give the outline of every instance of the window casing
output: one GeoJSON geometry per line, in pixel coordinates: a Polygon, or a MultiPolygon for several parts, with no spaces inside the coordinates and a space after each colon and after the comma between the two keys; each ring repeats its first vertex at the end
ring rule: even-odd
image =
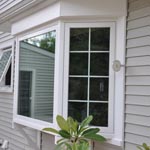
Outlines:
{"type": "Polygon", "coordinates": [[[112,61],[114,60],[115,50],[115,25],[112,21],[112,23],[81,23],[83,24],[77,23],[67,24],[65,31],[66,31],[65,38],[65,43],[67,43],[65,47],[65,73],[64,82],[65,80],[64,87],[64,104],[63,108],[66,108],[66,110],[63,110],[64,116],[70,115],[80,121],[84,118],[89,115],[94,115],[95,120],[90,124],[101,128],[101,132],[109,133],[113,133],[114,105],[114,72],[112,69],[112,61]],[[99,37],[99,40],[94,38],[99,37]]]}

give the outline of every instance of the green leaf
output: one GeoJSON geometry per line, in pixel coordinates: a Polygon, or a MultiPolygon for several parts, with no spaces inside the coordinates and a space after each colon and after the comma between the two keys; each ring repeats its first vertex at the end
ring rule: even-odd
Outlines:
{"type": "Polygon", "coordinates": [[[63,142],[61,143],[56,145],[55,149],[58,150],[62,150],[64,148],[65,142],[63,142]]]}
{"type": "Polygon", "coordinates": [[[68,117],[67,120],[67,122],[71,131],[72,129],[75,133],[76,131],[77,133],[78,123],[75,119],[74,121],[72,117],[68,117]]]}
{"type": "Polygon", "coordinates": [[[60,130],[59,133],[61,136],[67,139],[70,139],[71,137],[70,133],[68,133],[68,132],[64,130],[60,130]]]}
{"type": "Polygon", "coordinates": [[[87,135],[91,135],[92,133],[92,135],[97,133],[101,130],[98,128],[93,128],[85,130],[82,134],[83,136],[87,135]]]}
{"type": "Polygon", "coordinates": [[[69,127],[67,122],[62,116],[58,115],[57,115],[56,119],[58,124],[61,129],[69,132],[69,127]]]}
{"type": "Polygon", "coordinates": [[[147,144],[145,143],[143,143],[142,146],[145,150],[149,150],[149,148],[147,144]]]}
{"type": "Polygon", "coordinates": [[[70,144],[66,143],[65,144],[67,148],[67,150],[72,150],[72,148],[70,144]]]}
{"type": "Polygon", "coordinates": [[[50,132],[57,134],[58,134],[60,133],[56,130],[52,128],[45,128],[42,130],[50,132]]]}
{"type": "Polygon", "coordinates": [[[143,150],[141,146],[137,146],[137,147],[139,150],[143,150]]]}
{"type": "Polygon", "coordinates": [[[75,143],[73,143],[72,148],[72,150],[78,150],[78,145],[75,143]]]}
{"type": "Polygon", "coordinates": [[[68,142],[67,139],[63,138],[61,140],[60,138],[57,142],[57,144],[63,143],[64,142],[68,142]]]}
{"type": "Polygon", "coordinates": [[[87,143],[81,143],[83,144],[79,144],[78,149],[79,150],[89,150],[89,144],[87,143]]]}
{"type": "Polygon", "coordinates": [[[106,141],[106,140],[103,136],[96,134],[92,134],[94,135],[91,134],[89,135],[85,135],[84,137],[88,139],[97,141],[102,142],[106,141]]]}
{"type": "Polygon", "coordinates": [[[92,121],[93,117],[94,116],[89,116],[83,120],[80,126],[80,128],[82,128],[86,126],[92,121]]]}

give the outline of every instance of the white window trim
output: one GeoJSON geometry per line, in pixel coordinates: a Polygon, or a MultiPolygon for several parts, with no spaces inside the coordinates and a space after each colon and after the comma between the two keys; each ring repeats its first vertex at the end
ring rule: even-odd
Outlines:
{"type": "MultiPolygon", "coordinates": [[[[24,35],[19,35],[16,39],[16,50],[15,73],[14,96],[14,104],[13,121],[13,126],[14,128],[14,123],[20,124],[24,126],[30,127],[31,128],[36,129],[41,131],[43,128],[48,127],[54,127],[55,125],[55,118],[57,114],[57,95],[55,91],[54,93],[54,97],[53,102],[54,100],[53,107],[53,123],[50,123],[36,119],[28,117],[23,116],[18,114],[18,96],[19,78],[19,55],[20,41],[21,41],[28,38],[45,33],[50,32],[54,30],[56,31],[56,39],[55,56],[57,56],[59,52],[57,51],[59,51],[58,47],[59,43],[58,38],[58,25],[53,25],[48,27],[48,26],[44,29],[33,30],[32,33],[31,33],[24,35]]],[[[58,63],[56,58],[55,60],[55,64],[54,81],[55,81],[57,81],[59,77],[58,70],[58,63]]],[[[54,92],[58,87],[58,85],[54,82],[54,92]]]]}
{"type": "MultiPolygon", "coordinates": [[[[55,70],[54,101],[54,110],[53,114],[54,120],[56,118],[57,114],[64,115],[65,115],[63,111],[64,96],[65,92],[63,89],[64,85],[63,77],[64,73],[64,67],[66,67],[64,63],[65,57],[64,59],[65,45],[64,39],[65,35],[65,25],[68,23],[83,23],[87,22],[87,23],[91,22],[92,23],[111,22],[115,22],[116,24],[116,54],[115,59],[120,60],[121,64],[125,64],[125,59],[126,37],[126,18],[124,15],[123,17],[115,18],[96,18],[94,20],[92,16],[91,20],[86,18],[83,22],[83,19],[77,18],[70,21],[68,20],[64,20],[64,19],[54,23],[52,23],[56,30],[56,54],[54,55],[57,55],[55,62],[55,70]]],[[[117,78],[117,80],[115,86],[115,93],[114,126],[114,130],[113,134],[102,134],[108,139],[107,142],[118,146],[123,146],[124,136],[124,103],[125,81],[125,68],[122,68],[119,72],[115,73],[115,78],[117,78]]],[[[51,26],[47,25],[46,27],[37,28],[30,30],[26,33],[24,32],[18,35],[16,39],[16,43],[17,51],[16,49],[15,68],[15,85],[14,100],[13,125],[15,123],[30,127],[35,129],[40,130],[46,127],[53,127],[57,128],[56,122],[55,120],[52,124],[42,121],[26,117],[18,115],[17,114],[17,94],[16,89],[18,88],[17,84],[18,76],[18,66],[19,62],[18,60],[19,54],[18,49],[19,51],[19,40],[23,40],[20,38],[27,38],[43,32],[45,28],[48,32],[49,31],[52,25],[51,26]]]]}
{"type": "Polygon", "coordinates": [[[70,28],[84,28],[101,27],[110,27],[110,45],[109,58],[110,56],[109,63],[109,78],[110,76],[109,84],[111,88],[110,87],[109,91],[109,97],[110,95],[108,102],[110,107],[109,108],[109,112],[108,110],[109,115],[108,122],[108,127],[100,127],[101,131],[101,133],[106,133],[110,135],[110,137],[113,133],[114,128],[113,124],[114,125],[113,121],[114,117],[113,111],[114,112],[113,108],[114,90],[111,90],[110,89],[114,89],[114,72],[112,69],[112,63],[111,63],[114,59],[115,41],[114,36],[115,38],[115,23],[113,22],[108,22],[104,23],[67,23],[65,27],[65,43],[68,43],[66,44],[65,45],[65,56],[64,75],[64,87],[63,108],[64,108],[63,112],[63,116],[67,117],[68,111],[67,113],[68,107],[68,86],[69,80],[68,82],[69,76],[69,40],[70,35],[69,32],[70,28]]]}
{"type": "MultiPolygon", "coordinates": [[[[119,146],[123,147],[124,143],[124,102],[125,84],[125,67],[123,66],[119,72],[115,72],[115,79],[118,79],[115,81],[115,85],[114,89],[115,93],[114,94],[115,100],[114,105],[114,129],[112,134],[107,133],[103,133],[101,134],[107,138],[107,142],[105,143],[108,143],[119,146]]],[[[64,23],[62,25],[64,29],[65,29],[65,25],[69,23],[84,23],[104,23],[115,22],[116,27],[115,31],[116,39],[115,46],[116,50],[115,60],[120,60],[121,64],[124,65],[125,63],[126,37],[126,18],[124,15],[123,17],[115,18],[102,18],[96,19],[96,18],[91,20],[89,19],[85,19],[83,22],[83,19],[75,19],[70,21],[68,20],[63,20],[64,23]]],[[[64,91],[63,89],[63,99],[62,104],[66,103],[66,101],[64,99],[67,91],[64,91]]],[[[62,35],[60,36],[65,37],[65,31],[64,31],[62,35]]],[[[62,44],[65,50],[65,44],[63,40],[63,44],[62,44]]],[[[66,111],[64,114],[64,112],[61,114],[66,115],[66,111]]],[[[66,67],[66,64],[64,64],[64,67],[66,67]]],[[[65,57],[64,60],[66,59],[65,57]]]]}
{"type": "Polygon", "coordinates": [[[5,42],[7,43],[4,42],[2,46],[1,48],[0,46],[0,50],[3,51],[11,51],[12,52],[11,55],[10,59],[6,67],[7,67],[7,68],[3,74],[1,78],[3,79],[1,79],[2,81],[5,76],[8,70],[10,63],[11,65],[11,81],[10,86],[6,86],[6,85],[0,87],[0,92],[3,93],[12,93],[13,91],[13,79],[14,75],[13,77],[14,73],[14,56],[15,42],[14,44],[12,40],[11,42],[12,44],[5,42]],[[8,47],[12,48],[8,50],[7,49],[8,47]]]}

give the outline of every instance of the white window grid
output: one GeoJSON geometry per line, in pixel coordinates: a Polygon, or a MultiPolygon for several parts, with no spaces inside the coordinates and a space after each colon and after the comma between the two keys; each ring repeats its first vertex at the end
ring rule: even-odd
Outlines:
{"type": "MultiPolygon", "coordinates": [[[[65,51],[64,74],[64,87],[63,92],[64,90],[63,104],[63,108],[66,108],[64,109],[63,110],[63,116],[67,118],[68,114],[68,102],[78,102],[80,101],[73,100],[69,100],[68,95],[69,81],[69,77],[74,77],[72,76],[73,75],[69,76],[69,59],[70,53],[75,53],[81,52],[85,53],[89,52],[90,54],[93,53],[109,53],[109,61],[110,59],[109,66],[109,76],[89,76],[89,68],[88,70],[88,74],[87,76],[83,76],[81,77],[86,77],[90,78],[88,79],[89,81],[91,77],[100,78],[109,78],[109,91],[108,102],[102,101],[99,102],[102,103],[108,103],[108,126],[106,127],[96,126],[101,128],[101,133],[103,133],[111,136],[114,132],[114,85],[114,78],[115,80],[114,72],[112,68],[112,63],[115,58],[115,23],[113,22],[96,22],[94,23],[67,23],[65,26],[65,43],[67,43],[65,46],[65,51]],[[110,28],[110,47],[109,52],[107,51],[89,51],[89,48],[88,51],[72,51],[70,52],[69,41],[70,43],[70,29],[73,28],[108,28],[106,27],[110,28]]],[[[97,102],[97,99],[96,101],[92,100],[92,103],[93,102],[97,102]]],[[[82,102],[87,102],[84,100],[82,100],[82,102]]],[[[75,77],[80,77],[80,76],[76,76],[75,74],[75,77]]],[[[88,100],[89,100],[89,94],[88,95],[88,100]]],[[[87,103],[91,102],[91,101],[87,101],[89,102],[87,103]]],[[[91,57],[87,58],[90,59],[90,58],[91,57]]],[[[90,61],[87,62],[90,63],[90,61]]],[[[89,93],[89,91],[87,92],[89,93]]],[[[89,64],[88,65],[89,67],[89,64]]]]}
{"type": "MultiPolygon", "coordinates": [[[[111,52],[109,51],[105,51],[101,50],[103,51],[96,50],[92,51],[94,50],[91,51],[91,28],[87,28],[89,29],[88,33],[89,31],[89,38],[88,36],[89,41],[88,45],[88,49],[87,51],[83,50],[85,51],[72,51],[68,52],[71,54],[72,53],[82,54],[84,53],[88,54],[88,75],[69,75],[69,79],[70,77],[79,78],[86,78],[88,79],[87,83],[88,81],[87,90],[88,88],[87,93],[87,100],[74,100],[76,99],[72,100],[68,99],[68,102],[78,102],[87,103],[87,115],[89,115],[89,110],[90,106],[89,108],[90,103],[104,103],[108,104],[109,103],[108,99],[107,101],[95,100],[90,100],[90,79],[93,78],[100,78],[98,79],[104,78],[108,79],[109,82],[109,75],[107,76],[99,76],[101,75],[96,76],[90,75],[91,61],[91,54],[102,53],[102,54],[105,53],[109,54],[111,52]]],[[[109,84],[108,87],[109,89],[109,84]]],[[[107,95],[109,96],[109,94],[107,95]]],[[[109,97],[107,98],[109,99],[109,97]]]]}

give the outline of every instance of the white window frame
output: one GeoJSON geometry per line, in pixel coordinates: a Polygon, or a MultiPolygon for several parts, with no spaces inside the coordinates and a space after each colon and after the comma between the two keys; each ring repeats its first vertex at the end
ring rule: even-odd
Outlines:
{"type": "Polygon", "coordinates": [[[114,117],[114,109],[113,105],[114,99],[114,72],[112,68],[112,62],[115,58],[114,59],[115,53],[115,33],[115,23],[113,22],[108,22],[104,23],[67,23],[65,27],[65,43],[68,43],[66,44],[65,45],[65,59],[64,72],[64,91],[63,108],[63,116],[67,117],[68,111],[68,95],[69,71],[69,53],[70,55],[69,48],[69,44],[70,32],[69,34],[70,28],[93,28],[100,27],[98,28],[105,27],[109,27],[110,29],[110,42],[109,59],[109,95],[108,102],[109,106],[108,117],[109,115],[108,122],[108,127],[100,127],[101,131],[101,133],[107,133],[111,135],[113,134],[114,129],[114,125],[113,121],[114,117]]]}
{"type": "MultiPolygon", "coordinates": [[[[24,116],[18,114],[18,96],[19,78],[19,59],[20,45],[20,41],[24,40],[25,39],[29,38],[42,34],[56,30],[56,39],[55,56],[58,55],[59,51],[58,53],[59,48],[58,45],[59,45],[58,36],[58,25],[54,24],[55,25],[43,27],[39,29],[32,30],[32,32],[27,32],[29,33],[18,35],[20,36],[16,37],[16,52],[15,70],[15,74],[14,97],[14,104],[13,121],[13,127],[15,123],[35,129],[40,130],[41,130],[46,127],[54,127],[55,125],[55,118],[57,114],[57,97],[55,92],[54,92],[53,107],[53,123],[48,123],[50,122],[43,121],[36,119],[24,116]]],[[[55,60],[55,64],[54,79],[54,91],[58,88],[57,86],[58,86],[55,82],[56,81],[57,81],[59,77],[58,70],[58,63],[56,58],[55,60]]]]}
{"type": "Polygon", "coordinates": [[[2,48],[0,45],[0,52],[3,53],[3,51],[11,51],[11,59],[8,66],[5,67],[7,67],[5,71],[6,72],[2,74],[4,74],[2,77],[2,78],[1,82],[6,82],[5,81],[5,79],[4,79],[6,75],[9,68],[10,63],[11,65],[11,81],[10,86],[5,85],[5,83],[3,86],[3,83],[2,84],[0,87],[0,92],[3,93],[12,93],[13,91],[13,79],[14,65],[14,53],[15,45],[12,40],[10,43],[9,41],[9,45],[6,41],[6,44],[5,41],[2,45],[2,48]],[[12,44],[10,44],[11,42],[12,44]]]}
{"type": "MultiPolygon", "coordinates": [[[[108,18],[104,19],[101,18],[93,19],[93,17],[90,19],[81,19],[81,18],[70,20],[65,20],[65,19],[58,21],[54,22],[50,25],[48,25],[40,27],[36,27],[29,30],[25,33],[25,31],[17,35],[16,39],[15,68],[15,80],[14,84],[15,88],[14,93],[14,99],[13,126],[14,124],[15,123],[20,124],[24,126],[30,127],[35,129],[40,130],[46,127],[53,127],[57,128],[56,121],[53,121],[53,124],[38,120],[18,115],[17,112],[17,107],[18,103],[17,100],[18,78],[19,56],[19,41],[42,33],[50,31],[51,27],[56,30],[56,51],[55,55],[57,56],[55,59],[55,69],[54,90],[54,96],[53,119],[55,119],[57,115],[57,114],[64,115],[66,118],[67,105],[64,103],[67,103],[66,99],[67,91],[63,88],[66,83],[65,76],[65,72],[68,65],[65,60],[67,59],[66,52],[65,42],[64,37],[65,39],[68,35],[65,30],[68,24],[76,24],[80,23],[82,25],[88,24],[88,28],[91,23],[100,24],[114,23],[116,28],[115,30],[116,40],[115,44],[116,52],[115,59],[120,60],[121,64],[124,65],[125,63],[125,57],[126,35],[126,17],[112,18],[108,18]]],[[[114,108],[113,106],[114,110],[113,132],[108,133],[105,132],[101,133],[108,139],[107,142],[115,145],[122,146],[123,146],[124,132],[124,95],[125,79],[124,75],[125,73],[125,69],[123,66],[120,71],[116,73],[115,74],[115,79],[114,95],[115,99],[114,108]]],[[[112,66],[112,64],[109,65],[112,66]]]]}

